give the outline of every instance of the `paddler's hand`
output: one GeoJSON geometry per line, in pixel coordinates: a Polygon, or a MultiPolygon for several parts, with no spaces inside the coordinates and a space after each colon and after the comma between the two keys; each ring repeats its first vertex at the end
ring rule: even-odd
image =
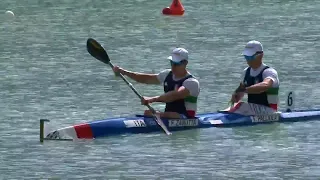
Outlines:
{"type": "Polygon", "coordinates": [[[233,103],[238,103],[243,96],[243,95],[246,90],[246,89],[243,83],[240,83],[239,87],[238,87],[232,95],[230,102],[233,103]]]}
{"type": "Polygon", "coordinates": [[[116,76],[119,76],[120,73],[124,75],[124,71],[125,72],[123,68],[122,70],[122,68],[118,66],[114,66],[113,69],[114,72],[116,76]]]}
{"type": "Polygon", "coordinates": [[[236,93],[232,94],[232,96],[230,102],[233,103],[238,103],[240,101],[240,97],[241,97],[240,93],[236,93]]]}
{"type": "Polygon", "coordinates": [[[239,86],[235,91],[235,93],[242,93],[246,91],[246,88],[244,84],[242,83],[241,82],[239,86]]]}
{"type": "Polygon", "coordinates": [[[154,96],[156,97],[143,97],[141,101],[141,104],[144,105],[150,104],[154,102],[158,102],[157,101],[158,96],[154,96]]]}

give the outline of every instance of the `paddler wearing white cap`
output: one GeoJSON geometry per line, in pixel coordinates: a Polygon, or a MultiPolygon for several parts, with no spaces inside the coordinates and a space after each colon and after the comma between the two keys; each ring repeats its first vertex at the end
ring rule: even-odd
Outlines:
{"type": "MultiPolygon", "coordinates": [[[[160,117],[167,118],[179,118],[177,119],[195,118],[196,113],[197,109],[197,101],[200,91],[200,86],[198,80],[194,76],[189,73],[187,69],[187,65],[189,60],[188,55],[188,51],[183,48],[175,48],[172,52],[171,56],[167,58],[170,61],[171,69],[164,70],[157,74],[150,74],[134,72],[129,71],[119,67],[120,66],[116,66],[112,69],[116,74],[119,73],[125,75],[138,82],[148,84],[159,84],[163,85],[164,89],[164,94],[159,96],[149,97],[143,97],[142,104],[147,104],[155,102],[161,102],[166,103],[165,112],[158,112],[160,115],[160,117]]],[[[144,114],[147,115],[153,114],[147,109],[144,114]]]]}
{"type": "Polygon", "coordinates": [[[232,103],[236,103],[240,101],[243,97],[245,93],[248,95],[248,103],[251,103],[268,106],[277,111],[278,109],[278,105],[279,97],[278,99],[279,85],[279,80],[277,71],[273,68],[270,67],[263,63],[263,59],[264,53],[262,44],[259,41],[253,40],[247,43],[244,49],[242,54],[244,57],[248,65],[248,67],[244,69],[244,71],[241,77],[240,84],[233,94],[231,100],[232,103]]]}

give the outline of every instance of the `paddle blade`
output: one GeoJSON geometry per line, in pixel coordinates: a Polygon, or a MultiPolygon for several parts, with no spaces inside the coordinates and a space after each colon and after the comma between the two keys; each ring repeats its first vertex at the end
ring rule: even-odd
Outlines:
{"type": "Polygon", "coordinates": [[[110,59],[107,53],[103,47],[98,42],[92,38],[89,38],[87,41],[87,50],[89,53],[90,54],[97,59],[107,64],[110,62],[110,59]]]}
{"type": "Polygon", "coordinates": [[[154,117],[159,126],[162,128],[167,135],[172,135],[172,134],[167,128],[161,119],[160,119],[159,115],[155,114],[154,113],[154,117]]]}

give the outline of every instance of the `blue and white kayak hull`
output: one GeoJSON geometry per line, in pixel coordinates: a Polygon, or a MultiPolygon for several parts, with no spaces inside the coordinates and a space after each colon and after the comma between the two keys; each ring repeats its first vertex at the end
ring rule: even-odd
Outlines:
{"type": "MultiPolygon", "coordinates": [[[[309,110],[311,111],[303,110],[305,111],[283,112],[278,112],[267,115],[245,115],[229,112],[220,112],[199,114],[196,119],[168,119],[162,118],[164,124],[168,127],[169,131],[180,131],[188,129],[218,127],[225,127],[244,126],[280,122],[278,123],[316,120],[320,120],[320,110],[309,110]]],[[[130,133],[148,133],[162,131],[161,127],[156,122],[152,117],[147,117],[140,115],[134,115],[136,116],[129,117],[109,118],[102,120],[97,120],[79,124],[55,130],[44,135],[44,139],[90,139],[130,133]]]]}

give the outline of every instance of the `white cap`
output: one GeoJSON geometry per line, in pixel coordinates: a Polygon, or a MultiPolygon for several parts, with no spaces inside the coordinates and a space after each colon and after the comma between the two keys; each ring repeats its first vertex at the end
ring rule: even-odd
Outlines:
{"type": "Polygon", "coordinates": [[[252,40],[254,41],[249,41],[246,45],[244,51],[243,49],[242,55],[248,56],[252,56],[253,55],[257,52],[263,52],[263,48],[262,44],[258,41],[252,40]]]}
{"type": "Polygon", "coordinates": [[[168,56],[170,57],[166,58],[174,62],[178,62],[177,63],[183,60],[188,60],[188,51],[186,49],[182,48],[175,48],[172,52],[172,56],[168,56]]]}

